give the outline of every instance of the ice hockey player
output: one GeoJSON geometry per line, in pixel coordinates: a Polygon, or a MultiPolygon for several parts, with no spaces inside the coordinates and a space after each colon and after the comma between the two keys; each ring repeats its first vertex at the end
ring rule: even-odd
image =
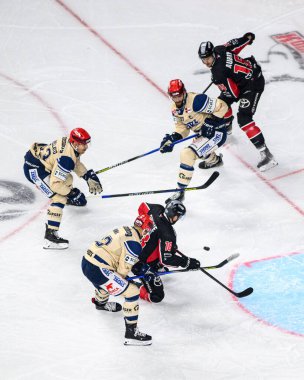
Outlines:
{"type": "Polygon", "coordinates": [[[47,221],[43,248],[48,249],[66,249],[69,245],[69,241],[58,236],[58,232],[62,217],[63,210],[66,204],[74,206],[85,206],[87,202],[85,195],[77,188],[73,187],[73,178],[71,172],[73,171],[87,182],[90,192],[95,194],[102,192],[102,186],[96,174],[93,170],[87,170],[85,166],[80,162],[80,158],[86,151],[90,142],[91,138],[88,132],[81,128],[75,128],[70,133],[69,137],[65,137],[59,138],[50,144],[38,143],[33,143],[29,151],[25,154],[24,173],[27,179],[34,184],[46,196],[52,200],[47,211],[47,221]]]}
{"type": "MultiPolygon", "coordinates": [[[[175,131],[171,134],[166,134],[161,142],[160,151],[162,153],[172,152],[173,147],[172,143],[188,136],[191,130],[198,133],[198,137],[194,139],[192,143],[181,151],[180,158],[180,164],[177,183],[177,187],[184,190],[189,184],[192,178],[194,170],[194,164],[197,159],[202,159],[198,168],[205,169],[214,168],[223,164],[222,155],[218,155],[214,152],[226,141],[227,134],[226,127],[231,123],[231,118],[225,116],[228,110],[228,106],[223,100],[210,98],[205,94],[199,94],[186,91],[184,84],[180,79],[175,79],[170,81],[168,88],[168,94],[172,101],[172,113],[175,125],[175,131]]],[[[166,202],[173,200],[184,200],[184,191],[177,191],[166,202]]]]}
{"type": "Polygon", "coordinates": [[[253,56],[244,59],[238,56],[238,55],[245,46],[252,44],[255,38],[255,34],[248,32],[243,37],[233,39],[224,45],[214,47],[210,41],[202,42],[199,47],[198,54],[204,65],[210,68],[212,76],[212,82],[217,85],[221,93],[219,98],[224,101],[230,106],[235,102],[239,102],[239,106],[237,115],[237,119],[239,126],[246,134],[255,147],[260,151],[261,158],[257,165],[260,171],[265,171],[277,165],[276,161],[266,145],[263,134],[253,119],[260,97],[264,90],[265,82],[260,65],[258,64],[253,56]]]}
{"type": "Polygon", "coordinates": [[[152,337],[139,331],[137,325],[139,310],[139,287],[133,283],[128,281],[126,277],[132,268],[137,262],[142,250],[140,240],[145,230],[148,226],[152,227],[152,222],[149,216],[145,214],[138,216],[131,227],[125,226],[114,229],[92,244],[82,260],[82,269],[84,274],[91,282],[95,288],[95,296],[92,300],[98,310],[116,312],[122,309],[120,304],[116,302],[108,302],[109,295],[116,296],[123,296],[125,299],[123,306],[123,311],[126,328],[124,345],[151,345],[152,341],[152,337]]]}
{"type": "Polygon", "coordinates": [[[179,267],[186,268],[190,270],[196,270],[200,268],[200,263],[197,259],[188,257],[182,254],[177,252],[176,234],[173,225],[185,215],[186,209],[184,205],[177,199],[166,204],[165,208],[159,204],[142,203],[139,207],[139,214],[147,214],[153,219],[153,226],[148,229],[141,240],[142,247],[142,251],[139,257],[139,262],[132,267],[132,272],[136,275],[146,275],[141,279],[142,285],[140,288],[140,298],[153,303],[158,303],[162,301],[164,297],[164,288],[160,277],[152,274],[164,267],[179,267]]]}

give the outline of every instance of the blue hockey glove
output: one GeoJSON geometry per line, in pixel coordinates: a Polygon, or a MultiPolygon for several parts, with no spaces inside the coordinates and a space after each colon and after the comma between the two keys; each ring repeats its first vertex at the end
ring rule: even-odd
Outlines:
{"type": "Polygon", "coordinates": [[[203,125],[202,126],[200,131],[199,132],[199,136],[201,136],[210,139],[214,136],[216,127],[220,124],[219,123],[217,120],[210,118],[206,118],[203,125]]]}
{"type": "Polygon", "coordinates": [[[87,202],[85,195],[77,188],[73,188],[67,196],[67,204],[69,205],[80,206],[84,206],[88,203],[87,202]]]}
{"type": "Polygon", "coordinates": [[[160,152],[163,153],[172,152],[173,150],[174,145],[172,145],[172,143],[181,139],[182,139],[182,135],[181,135],[178,133],[174,132],[173,134],[166,134],[162,141],[160,145],[160,152]]]}
{"type": "Polygon", "coordinates": [[[95,172],[91,169],[92,170],[88,170],[86,174],[82,177],[87,183],[89,188],[89,192],[95,195],[100,193],[103,191],[102,186],[95,172]]]}

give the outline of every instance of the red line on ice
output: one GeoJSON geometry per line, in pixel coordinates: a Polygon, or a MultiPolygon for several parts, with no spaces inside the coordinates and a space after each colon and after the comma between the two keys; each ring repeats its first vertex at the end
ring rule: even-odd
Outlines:
{"type": "MultiPolygon", "coordinates": [[[[1,77],[12,83],[18,87],[24,90],[28,94],[35,98],[35,99],[47,109],[56,120],[62,129],[66,135],[68,130],[63,121],[57,112],[37,93],[33,91],[22,83],[11,77],[3,73],[0,73],[0,77],[1,77]]],[[[40,210],[33,215],[31,217],[18,227],[14,229],[10,232],[0,238],[0,243],[4,242],[4,241],[13,236],[24,228],[30,223],[39,217],[41,213],[41,211],[46,209],[50,201],[47,201],[40,209],[40,210]]]]}

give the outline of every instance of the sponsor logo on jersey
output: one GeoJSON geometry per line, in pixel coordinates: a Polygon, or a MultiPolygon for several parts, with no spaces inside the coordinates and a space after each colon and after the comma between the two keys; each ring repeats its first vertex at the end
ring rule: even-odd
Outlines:
{"type": "Polygon", "coordinates": [[[67,173],[64,172],[58,169],[57,168],[54,174],[54,176],[63,181],[65,181],[67,177],[67,173]]]}
{"type": "Polygon", "coordinates": [[[188,129],[192,128],[198,125],[200,123],[195,119],[192,121],[187,123],[186,125],[188,129]]]}
{"type": "Polygon", "coordinates": [[[124,261],[129,264],[133,266],[138,260],[138,259],[129,255],[126,255],[124,261]]]}
{"type": "Polygon", "coordinates": [[[248,108],[250,105],[250,101],[248,99],[242,98],[240,101],[240,108],[248,108]]]}

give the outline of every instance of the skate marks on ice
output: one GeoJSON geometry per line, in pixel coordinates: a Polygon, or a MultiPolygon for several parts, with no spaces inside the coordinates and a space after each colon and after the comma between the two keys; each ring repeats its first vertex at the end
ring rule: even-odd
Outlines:
{"type": "Polygon", "coordinates": [[[246,262],[235,268],[231,275],[231,286],[234,288],[240,288],[248,283],[254,287],[255,291],[251,296],[237,301],[240,307],[245,311],[267,325],[277,328],[280,332],[287,333],[301,337],[304,337],[304,320],[303,316],[304,302],[304,252],[294,252],[290,254],[246,262]]]}
{"type": "Polygon", "coordinates": [[[5,180],[0,180],[0,222],[18,217],[28,212],[29,210],[29,205],[33,204],[35,200],[35,195],[33,191],[28,187],[18,182],[5,180]]]}

